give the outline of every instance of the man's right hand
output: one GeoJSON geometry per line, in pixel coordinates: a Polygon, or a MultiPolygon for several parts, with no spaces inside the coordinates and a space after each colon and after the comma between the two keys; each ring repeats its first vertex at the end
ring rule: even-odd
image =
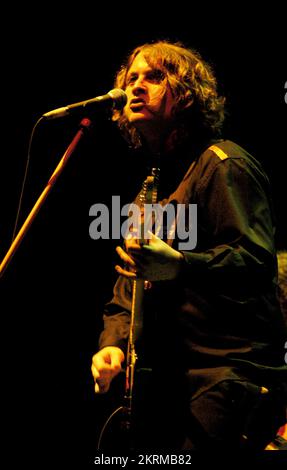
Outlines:
{"type": "Polygon", "coordinates": [[[125,357],[123,352],[120,348],[113,346],[107,346],[102,349],[95,354],[92,358],[92,364],[91,369],[95,382],[95,393],[105,393],[109,390],[110,384],[112,380],[121,370],[121,365],[125,357]]]}

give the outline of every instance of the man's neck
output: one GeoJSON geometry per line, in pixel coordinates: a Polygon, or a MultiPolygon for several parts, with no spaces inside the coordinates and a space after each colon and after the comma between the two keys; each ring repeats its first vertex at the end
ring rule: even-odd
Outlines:
{"type": "Polygon", "coordinates": [[[145,144],[144,146],[147,148],[151,155],[159,156],[168,154],[172,152],[176,147],[178,142],[177,135],[177,130],[173,130],[170,132],[166,133],[159,136],[160,132],[158,134],[157,132],[153,133],[149,133],[148,136],[143,135],[143,137],[145,144]]]}

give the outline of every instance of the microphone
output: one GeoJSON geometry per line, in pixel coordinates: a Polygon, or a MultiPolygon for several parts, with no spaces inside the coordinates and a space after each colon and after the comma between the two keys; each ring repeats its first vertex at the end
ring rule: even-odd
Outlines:
{"type": "Polygon", "coordinates": [[[53,119],[63,117],[69,115],[75,111],[88,108],[93,106],[98,107],[100,105],[104,107],[112,107],[119,110],[123,108],[127,101],[127,95],[122,89],[116,88],[111,90],[107,93],[103,95],[98,96],[94,98],[79,102],[59,108],[53,110],[46,113],[41,116],[46,120],[53,119]]]}

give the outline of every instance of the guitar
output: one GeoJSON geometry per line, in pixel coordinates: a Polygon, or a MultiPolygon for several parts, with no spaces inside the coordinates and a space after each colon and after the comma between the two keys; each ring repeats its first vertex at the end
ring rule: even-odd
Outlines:
{"type": "MultiPolygon", "coordinates": [[[[103,438],[112,419],[114,424],[110,430],[112,438],[112,447],[119,446],[120,451],[127,450],[133,450],[133,421],[134,415],[133,411],[134,385],[136,363],[138,358],[137,351],[137,342],[141,338],[143,327],[143,307],[144,293],[150,286],[150,281],[142,279],[132,280],[131,310],[130,317],[130,324],[127,351],[126,366],[124,380],[124,393],[123,402],[109,417],[106,421],[100,433],[98,441],[97,450],[101,449],[103,438]]],[[[156,204],[157,198],[159,179],[159,168],[153,167],[151,173],[143,182],[141,191],[137,199],[137,205],[140,210],[139,215],[140,219],[137,225],[137,240],[139,244],[147,244],[148,240],[144,236],[145,226],[152,227],[152,220],[148,220],[145,216],[145,205],[150,204],[156,204]]],[[[119,376],[120,383],[118,383],[117,396],[121,393],[120,389],[123,384],[119,376]]]]}
{"type": "MultiPolygon", "coordinates": [[[[142,279],[134,279],[132,283],[131,316],[127,353],[127,359],[125,381],[125,386],[124,405],[123,409],[124,413],[123,426],[126,430],[130,431],[132,420],[133,397],[134,389],[134,382],[136,362],[138,358],[136,348],[137,342],[141,336],[143,325],[143,307],[144,291],[150,287],[150,281],[142,279]]],[[[139,196],[139,201],[140,215],[138,239],[137,240],[139,244],[147,244],[148,242],[144,235],[145,226],[151,226],[152,221],[146,220],[144,210],[146,204],[156,204],[157,198],[159,179],[159,168],[154,167],[143,183],[141,192],[139,196]]]]}

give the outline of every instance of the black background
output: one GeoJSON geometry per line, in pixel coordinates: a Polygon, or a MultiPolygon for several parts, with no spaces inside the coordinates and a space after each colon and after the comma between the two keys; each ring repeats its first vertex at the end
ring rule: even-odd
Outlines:
{"type": "MultiPolygon", "coordinates": [[[[113,78],[127,53],[139,44],[155,39],[180,40],[199,51],[214,67],[222,91],[227,97],[229,116],[226,125],[226,136],[240,144],[261,161],[270,177],[278,226],[276,240],[278,250],[286,246],[286,181],[284,169],[286,156],[286,121],[287,105],[284,100],[286,79],[286,53],[283,35],[284,12],[277,6],[250,11],[247,5],[235,4],[231,7],[196,8],[192,2],[160,7],[161,12],[156,12],[154,4],[133,4],[120,8],[93,5],[88,2],[73,6],[54,5],[49,2],[37,7],[15,6],[3,11],[2,22],[7,28],[1,39],[2,92],[0,254],[2,260],[10,245],[27,157],[28,146],[33,126],[42,114],[52,109],[102,94],[113,88],[113,78]]],[[[120,194],[124,203],[130,201],[140,186],[142,173],[141,163],[133,160],[115,126],[107,117],[94,115],[92,131],[84,139],[71,159],[33,223],[9,265],[1,281],[2,356],[3,410],[7,416],[4,427],[8,442],[12,444],[11,459],[32,464],[40,461],[92,463],[99,429],[113,404],[113,397],[95,397],[90,371],[91,356],[97,349],[97,339],[102,326],[101,311],[104,302],[109,299],[115,278],[114,269],[116,240],[92,240],[89,236],[89,207],[95,203],[111,204],[111,196],[120,194]]],[[[36,128],[32,144],[30,165],[19,224],[23,222],[40,194],[79,126],[79,117],[75,117],[40,123],[36,128]]]]}

